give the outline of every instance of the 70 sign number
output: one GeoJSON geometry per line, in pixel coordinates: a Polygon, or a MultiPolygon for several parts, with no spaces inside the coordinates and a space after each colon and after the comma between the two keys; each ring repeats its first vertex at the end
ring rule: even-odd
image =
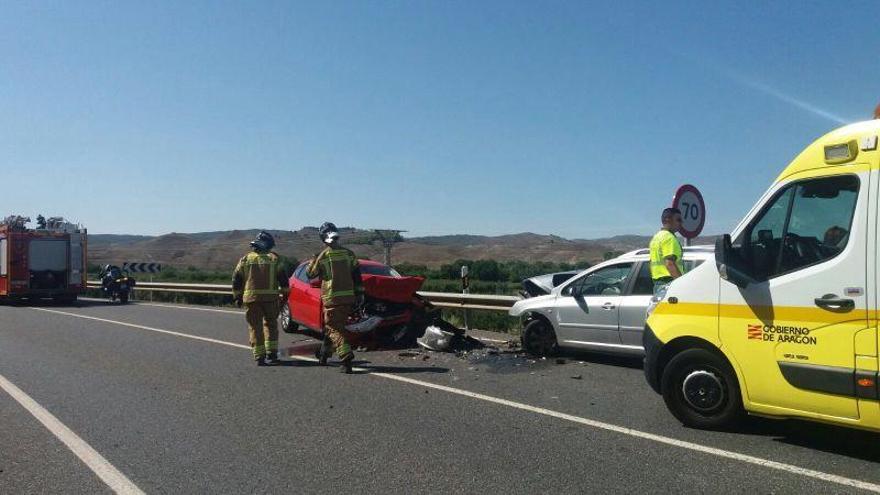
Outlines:
{"type": "Polygon", "coordinates": [[[705,223],[706,213],[705,203],[702,196],[698,189],[692,185],[687,184],[678,188],[673,199],[673,207],[678,208],[682,214],[682,225],[680,232],[684,237],[690,239],[698,236],[701,232],[705,223]]]}
{"type": "Polygon", "coordinates": [[[682,206],[681,210],[683,219],[687,218],[697,220],[701,217],[699,213],[700,209],[698,204],[692,204],[688,202],[681,202],[682,206]]]}

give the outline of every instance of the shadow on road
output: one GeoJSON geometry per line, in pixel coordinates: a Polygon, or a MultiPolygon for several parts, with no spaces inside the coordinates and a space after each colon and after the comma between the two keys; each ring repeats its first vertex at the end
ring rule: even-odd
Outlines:
{"type": "Polygon", "coordinates": [[[574,350],[560,351],[559,355],[553,358],[547,358],[548,360],[559,359],[582,361],[594,364],[599,364],[636,369],[643,369],[643,358],[623,355],[603,354],[594,352],[574,350]]]}
{"type": "Polygon", "coordinates": [[[756,417],[748,417],[736,432],[738,433],[771,437],[774,441],[786,444],[867,461],[880,462],[880,434],[867,431],[793,419],[785,420],[778,420],[756,417]]]}
{"type": "Polygon", "coordinates": [[[370,365],[368,361],[357,361],[352,364],[357,368],[363,369],[355,371],[356,374],[382,373],[393,374],[407,374],[428,373],[441,374],[450,372],[448,368],[436,367],[427,367],[423,366],[413,367],[378,365],[370,365]]]}

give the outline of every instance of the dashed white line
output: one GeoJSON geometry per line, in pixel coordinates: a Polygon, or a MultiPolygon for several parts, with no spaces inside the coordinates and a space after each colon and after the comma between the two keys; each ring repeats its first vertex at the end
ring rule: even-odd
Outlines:
{"type": "MultiPolygon", "coordinates": [[[[383,378],[442,391],[449,393],[571,422],[594,428],[617,433],[654,442],[741,462],[850,487],[856,488],[880,494],[880,484],[854,479],[757,457],[698,444],[578,416],[456,388],[432,383],[388,373],[372,372],[368,369],[355,368],[359,371],[369,372],[371,376],[383,378]]],[[[245,345],[183,333],[79,314],[42,308],[33,308],[41,311],[136,328],[186,338],[240,348],[251,349],[245,345]]],[[[295,360],[314,362],[314,358],[291,356],[295,360]]]]}
{"type": "Polygon", "coordinates": [[[99,453],[63,423],[28,395],[2,375],[0,375],[0,387],[22,406],[41,423],[59,440],[63,443],[105,483],[109,487],[118,494],[144,494],[142,490],[111,464],[99,453]]]}

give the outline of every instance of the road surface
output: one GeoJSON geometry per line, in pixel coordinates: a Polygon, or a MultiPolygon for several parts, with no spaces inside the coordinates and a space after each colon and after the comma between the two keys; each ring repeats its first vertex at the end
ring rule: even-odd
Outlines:
{"type": "MultiPolygon", "coordinates": [[[[83,300],[74,306],[0,306],[0,493],[431,493],[665,492],[854,493],[880,492],[880,435],[803,422],[750,419],[738,432],[702,432],[681,427],[645,382],[638,361],[585,354],[533,361],[512,353],[456,355],[393,351],[359,353],[357,374],[349,376],[313,363],[314,342],[300,336],[281,334],[284,366],[257,368],[250,358],[243,317],[240,311],[141,303],[122,306],[83,300]]],[[[505,335],[483,333],[482,338],[505,340],[505,335]]]]}

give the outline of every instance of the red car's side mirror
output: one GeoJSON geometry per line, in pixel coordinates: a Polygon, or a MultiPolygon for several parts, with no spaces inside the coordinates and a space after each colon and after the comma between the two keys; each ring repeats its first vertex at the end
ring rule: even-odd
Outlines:
{"type": "Polygon", "coordinates": [[[322,283],[321,279],[311,279],[309,283],[310,287],[315,288],[320,288],[322,287],[322,283]]]}

